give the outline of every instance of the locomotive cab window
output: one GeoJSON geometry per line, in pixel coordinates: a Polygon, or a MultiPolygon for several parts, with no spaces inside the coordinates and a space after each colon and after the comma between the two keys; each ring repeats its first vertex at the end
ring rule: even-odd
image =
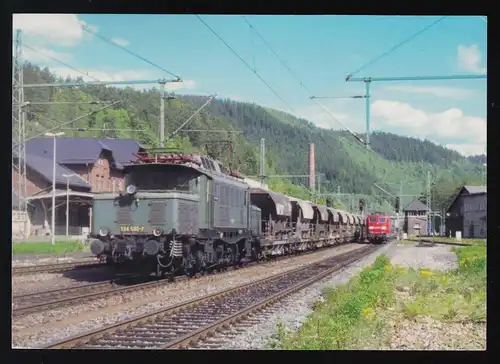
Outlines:
{"type": "Polygon", "coordinates": [[[370,217],[369,220],[371,222],[376,222],[376,217],[370,217]]]}
{"type": "Polygon", "coordinates": [[[385,223],[386,222],[386,218],[384,217],[379,217],[379,222],[381,223],[385,223]]]}
{"type": "Polygon", "coordinates": [[[175,191],[193,193],[198,193],[201,173],[194,169],[176,165],[157,165],[139,165],[128,167],[125,178],[126,186],[131,184],[136,186],[139,191],[175,191]]]}

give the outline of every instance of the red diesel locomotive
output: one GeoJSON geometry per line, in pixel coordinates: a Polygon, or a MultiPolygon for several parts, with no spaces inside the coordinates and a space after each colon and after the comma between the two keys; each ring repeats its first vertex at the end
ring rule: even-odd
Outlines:
{"type": "Polygon", "coordinates": [[[381,213],[374,213],[366,216],[366,236],[369,243],[383,243],[387,242],[391,233],[391,227],[390,218],[387,214],[381,213]]]}

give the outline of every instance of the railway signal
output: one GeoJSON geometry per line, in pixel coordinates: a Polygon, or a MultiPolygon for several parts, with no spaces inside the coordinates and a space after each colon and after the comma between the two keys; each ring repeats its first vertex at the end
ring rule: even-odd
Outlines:
{"type": "Polygon", "coordinates": [[[360,212],[363,212],[364,211],[365,203],[364,199],[360,199],[359,202],[359,208],[360,212]]]}
{"type": "Polygon", "coordinates": [[[395,200],[395,208],[396,212],[399,212],[400,210],[400,197],[396,197],[395,200]]]}

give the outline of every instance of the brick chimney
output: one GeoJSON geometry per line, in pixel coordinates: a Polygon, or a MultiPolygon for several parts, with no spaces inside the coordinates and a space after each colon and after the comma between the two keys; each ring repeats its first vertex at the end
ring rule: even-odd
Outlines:
{"type": "Polygon", "coordinates": [[[309,157],[309,187],[313,192],[315,189],[315,155],[314,144],[312,143],[310,144],[309,157]]]}

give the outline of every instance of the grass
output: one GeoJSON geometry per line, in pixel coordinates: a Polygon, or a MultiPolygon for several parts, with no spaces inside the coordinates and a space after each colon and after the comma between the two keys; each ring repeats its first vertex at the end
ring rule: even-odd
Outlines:
{"type": "Polygon", "coordinates": [[[486,244],[486,239],[479,239],[463,238],[459,241],[454,238],[451,238],[439,236],[434,236],[436,237],[410,237],[405,241],[410,242],[418,242],[423,239],[424,240],[431,240],[433,241],[446,243],[461,244],[465,245],[466,244],[472,245],[483,246],[486,244]]]}
{"type": "Polygon", "coordinates": [[[12,246],[12,255],[31,254],[65,254],[77,252],[81,252],[88,251],[88,246],[84,245],[79,241],[56,241],[54,246],[50,242],[28,242],[14,243],[12,246]]]}
{"type": "Polygon", "coordinates": [[[458,268],[447,272],[435,272],[427,269],[415,270],[392,266],[386,256],[380,255],[373,265],[366,268],[344,286],[327,289],[325,293],[325,301],[316,305],[313,312],[297,332],[288,331],[283,325],[279,324],[275,336],[270,344],[271,348],[312,350],[317,349],[344,349],[387,348],[391,340],[390,318],[400,317],[404,320],[413,321],[423,315],[442,322],[485,322],[486,316],[486,248],[483,246],[453,247],[458,259],[458,268]]]}

